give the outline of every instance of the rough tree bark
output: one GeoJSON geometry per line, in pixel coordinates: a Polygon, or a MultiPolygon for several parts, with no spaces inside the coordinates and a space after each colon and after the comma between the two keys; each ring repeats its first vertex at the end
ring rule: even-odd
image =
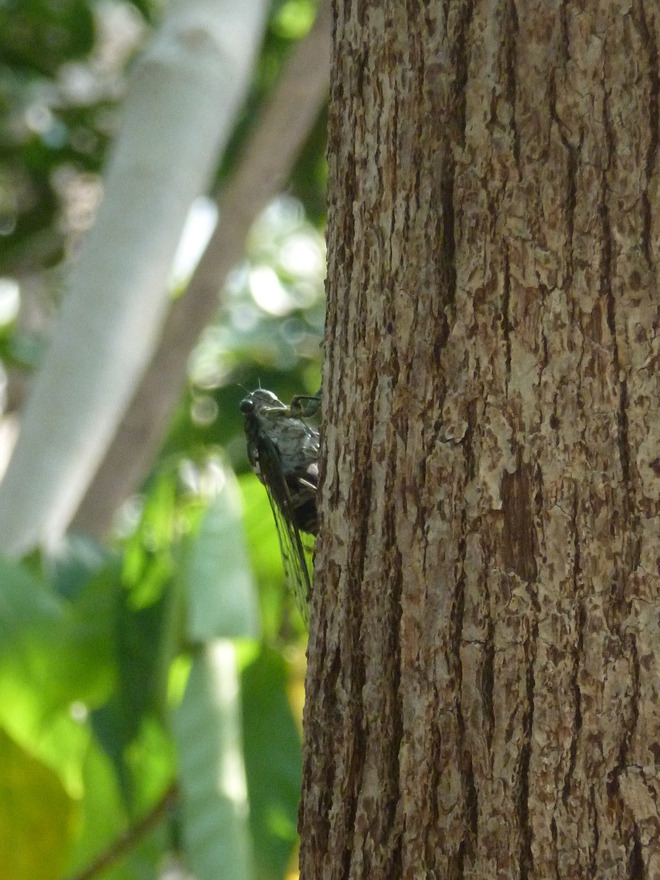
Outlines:
{"type": "Polygon", "coordinates": [[[660,240],[658,129],[660,12],[656,3],[441,0],[401,3],[336,1],[329,152],[328,306],[324,400],[323,517],[310,631],[300,832],[302,878],[650,878],[660,876],[660,674],[660,314],[657,265],[660,240]]]}

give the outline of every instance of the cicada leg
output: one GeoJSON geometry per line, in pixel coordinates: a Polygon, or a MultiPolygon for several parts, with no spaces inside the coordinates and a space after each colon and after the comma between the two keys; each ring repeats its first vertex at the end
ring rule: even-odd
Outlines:
{"type": "Polygon", "coordinates": [[[297,395],[292,398],[290,406],[291,415],[297,418],[309,418],[315,416],[319,411],[321,404],[321,388],[313,395],[297,395]]]}

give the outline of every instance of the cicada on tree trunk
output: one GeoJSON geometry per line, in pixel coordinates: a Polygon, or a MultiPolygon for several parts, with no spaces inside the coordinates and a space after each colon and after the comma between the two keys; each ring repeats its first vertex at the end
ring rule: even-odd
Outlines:
{"type": "Polygon", "coordinates": [[[318,533],[318,516],[316,502],[318,482],[319,430],[307,421],[319,409],[320,395],[294,397],[289,406],[280,401],[275,394],[265,389],[258,388],[241,401],[240,408],[244,418],[248,457],[253,470],[266,489],[277,528],[286,579],[306,624],[309,619],[309,603],[311,598],[313,537],[318,533]]]}

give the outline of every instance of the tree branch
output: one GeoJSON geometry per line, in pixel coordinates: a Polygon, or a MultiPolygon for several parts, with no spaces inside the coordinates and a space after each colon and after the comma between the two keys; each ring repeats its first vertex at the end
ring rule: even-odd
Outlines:
{"type": "Polygon", "coordinates": [[[105,178],[105,196],[96,221],[72,270],[68,290],[52,340],[26,406],[19,439],[0,490],[0,550],[7,555],[20,555],[39,543],[56,544],[68,526],[103,457],[154,350],[168,303],[165,286],[172,256],[192,201],[208,187],[210,174],[228,138],[247,87],[265,19],[266,0],[251,0],[238,6],[229,0],[181,0],[170,6],[158,31],[136,66],[122,112],[122,126],[105,178]]]}

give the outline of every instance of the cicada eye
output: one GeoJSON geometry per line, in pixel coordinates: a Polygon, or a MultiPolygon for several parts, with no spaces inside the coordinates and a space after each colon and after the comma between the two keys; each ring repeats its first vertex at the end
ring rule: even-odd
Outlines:
{"type": "Polygon", "coordinates": [[[251,397],[245,397],[240,403],[240,410],[242,414],[246,415],[254,412],[255,406],[255,400],[251,397]]]}

